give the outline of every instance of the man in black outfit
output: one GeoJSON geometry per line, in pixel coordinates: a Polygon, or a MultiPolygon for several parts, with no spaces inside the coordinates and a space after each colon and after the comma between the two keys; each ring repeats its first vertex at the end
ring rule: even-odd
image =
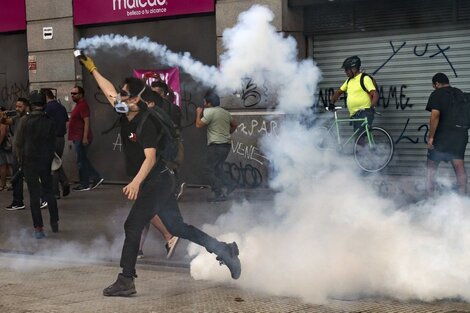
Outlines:
{"type": "Polygon", "coordinates": [[[44,94],[36,90],[31,92],[29,101],[31,106],[31,114],[21,117],[15,141],[16,152],[24,174],[24,177],[28,187],[30,199],[30,205],[33,221],[35,239],[41,239],[45,237],[43,226],[43,222],[40,205],[41,189],[43,194],[44,200],[47,201],[50,215],[50,224],[53,232],[58,232],[58,220],[59,222],[57,203],[54,195],[52,186],[51,165],[54,157],[55,145],[55,125],[53,120],[45,114],[46,98],[44,94]]]}
{"type": "Polygon", "coordinates": [[[208,251],[217,255],[217,260],[226,264],[230,271],[233,279],[238,279],[241,273],[241,266],[238,257],[238,248],[235,242],[228,244],[217,240],[191,225],[184,223],[176,199],[174,191],[175,186],[173,173],[165,166],[158,153],[162,149],[161,140],[157,143],[157,138],[161,138],[161,127],[150,117],[145,120],[141,132],[137,138],[137,128],[148,107],[142,95],[149,89],[142,80],[132,77],[126,79],[122,89],[118,95],[113,85],[99,73],[91,58],[87,57],[79,60],[93,76],[110,103],[118,112],[126,114],[121,118],[121,135],[126,161],[126,168],[128,175],[132,177],[131,182],[123,188],[123,193],[131,200],[135,200],[124,225],[125,231],[125,237],[120,264],[122,271],[118,276],[117,281],[102,291],[105,296],[129,296],[136,293],[134,282],[136,275],[135,267],[138,253],[142,230],[155,215],[159,216],[171,234],[191,241],[205,247],[208,251]]]}
{"type": "Polygon", "coordinates": [[[428,197],[432,197],[434,192],[435,182],[435,177],[440,161],[451,162],[456,175],[458,191],[462,195],[466,193],[467,185],[467,176],[464,164],[464,156],[468,139],[468,129],[457,129],[451,113],[452,99],[462,92],[460,89],[451,87],[448,77],[442,73],[437,73],[432,77],[432,82],[434,90],[431,94],[427,103],[426,110],[431,112],[430,122],[427,143],[428,148],[427,163],[427,174],[426,189],[428,197]]]}
{"type": "MultiPolygon", "coordinates": [[[[61,159],[64,151],[65,143],[65,139],[64,137],[67,132],[66,125],[69,119],[67,112],[65,108],[56,98],[53,93],[51,89],[47,88],[42,90],[46,96],[47,104],[45,110],[46,114],[51,117],[54,121],[56,126],[56,148],[55,152],[61,159]]],[[[67,196],[70,192],[70,186],[69,181],[62,166],[60,166],[59,169],[53,172],[53,187],[56,199],[60,198],[59,182],[62,187],[62,196],[67,196]]]]}

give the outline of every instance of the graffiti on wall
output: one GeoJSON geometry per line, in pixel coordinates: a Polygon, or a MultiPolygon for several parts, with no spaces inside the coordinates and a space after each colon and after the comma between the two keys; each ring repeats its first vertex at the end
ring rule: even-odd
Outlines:
{"type": "Polygon", "coordinates": [[[10,84],[11,85],[6,84],[2,87],[0,87],[0,101],[6,105],[11,105],[17,98],[22,97],[27,97],[29,93],[29,84],[28,82],[24,84],[22,83],[18,83],[14,82],[16,83],[10,84]]]}
{"type": "MultiPolygon", "coordinates": [[[[392,108],[404,110],[407,108],[413,107],[413,103],[410,103],[410,98],[406,95],[406,91],[407,85],[403,85],[398,86],[394,85],[388,86],[380,86],[378,91],[379,95],[379,100],[377,104],[378,108],[388,109],[392,109],[392,108]]],[[[331,102],[330,100],[336,89],[329,87],[331,88],[320,88],[319,93],[317,104],[322,107],[328,106],[331,102]]],[[[343,106],[346,106],[347,95],[343,94],[339,100],[343,106]]]]}
{"type": "MultiPolygon", "coordinates": [[[[415,43],[404,41],[393,42],[389,41],[387,46],[390,50],[384,50],[389,52],[380,64],[371,74],[376,75],[386,67],[393,60],[398,56],[411,55],[411,61],[414,58],[425,58],[434,63],[439,57],[447,68],[456,78],[459,77],[458,70],[449,55],[451,46],[432,41],[415,43]]],[[[379,100],[377,104],[378,108],[384,110],[395,110],[404,111],[412,108],[417,104],[409,97],[408,84],[388,85],[378,79],[378,85],[379,100]]],[[[413,123],[413,118],[407,117],[403,119],[401,127],[397,132],[394,140],[395,144],[403,142],[410,144],[426,144],[429,128],[428,123],[413,123]]],[[[314,109],[329,106],[331,97],[337,88],[325,87],[318,90],[318,101],[314,104],[314,109]]],[[[339,105],[346,106],[346,94],[339,99],[339,105]]],[[[444,67],[441,71],[445,71],[444,67]]]]}
{"type": "MultiPolygon", "coordinates": [[[[419,57],[427,57],[432,59],[436,57],[440,57],[444,58],[450,68],[456,77],[458,77],[457,72],[453,64],[445,52],[450,49],[450,45],[444,48],[437,43],[426,43],[424,44],[416,44],[413,48],[413,52],[414,56],[419,57]]],[[[404,46],[408,45],[406,41],[402,42],[399,47],[395,46],[393,42],[389,40],[389,44],[392,50],[391,55],[371,74],[375,75],[401,51],[404,46]]]]}
{"type": "Polygon", "coordinates": [[[236,184],[240,187],[244,187],[251,188],[266,185],[268,180],[268,172],[270,164],[270,159],[261,150],[258,144],[259,137],[268,136],[278,136],[278,121],[271,119],[264,118],[263,116],[251,116],[236,116],[238,127],[232,135],[232,145],[230,154],[225,165],[225,170],[236,184]]]}

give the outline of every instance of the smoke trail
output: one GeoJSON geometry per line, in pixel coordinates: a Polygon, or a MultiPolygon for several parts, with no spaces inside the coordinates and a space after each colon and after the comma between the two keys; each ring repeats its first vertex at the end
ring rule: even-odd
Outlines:
{"type": "Polygon", "coordinates": [[[178,66],[196,80],[209,87],[214,87],[222,94],[232,93],[239,89],[243,78],[250,77],[259,85],[268,84],[272,90],[278,90],[279,109],[289,113],[299,113],[310,107],[313,103],[313,97],[320,75],[319,69],[315,67],[312,60],[297,62],[297,52],[295,40],[290,37],[284,38],[270,23],[274,17],[272,12],[263,6],[255,5],[248,11],[241,14],[237,25],[231,29],[226,30],[223,35],[223,41],[226,52],[220,56],[220,68],[205,65],[198,61],[192,59],[189,53],[178,54],[170,51],[166,46],[150,41],[148,37],[140,38],[110,34],[83,39],[78,42],[77,49],[83,49],[90,54],[95,54],[100,49],[107,49],[125,47],[131,50],[145,52],[153,56],[161,62],[170,66],[178,66]]]}
{"type": "MultiPolygon", "coordinates": [[[[279,128],[279,135],[265,137],[262,141],[263,152],[271,159],[276,170],[270,183],[278,191],[271,206],[265,208],[246,202],[235,205],[229,213],[220,217],[214,225],[206,225],[204,229],[222,240],[238,242],[241,250],[242,276],[236,283],[240,286],[260,290],[274,294],[300,297],[310,302],[321,302],[330,297],[345,297],[365,295],[386,295],[404,299],[415,298],[426,300],[457,296],[470,300],[470,286],[468,275],[470,260],[466,247],[470,244],[469,200],[451,194],[436,200],[397,210],[392,202],[381,198],[356,171],[350,159],[318,151],[314,146],[315,131],[294,120],[286,121],[279,128]]],[[[278,34],[270,24],[274,15],[263,6],[254,6],[249,10],[241,14],[237,25],[225,31],[223,41],[226,51],[221,57],[220,68],[206,66],[192,59],[189,54],[175,54],[163,46],[148,40],[112,35],[80,40],[79,47],[93,53],[100,49],[123,46],[140,51],[146,51],[168,65],[176,65],[207,86],[215,87],[221,92],[235,91],[244,76],[253,77],[258,84],[266,83],[278,91],[279,109],[289,113],[302,113],[310,104],[321,73],[312,61],[297,62],[295,41],[278,34]]],[[[191,264],[191,273],[196,279],[229,280],[227,270],[218,266],[214,256],[193,244],[188,252],[195,257],[191,264]]]]}

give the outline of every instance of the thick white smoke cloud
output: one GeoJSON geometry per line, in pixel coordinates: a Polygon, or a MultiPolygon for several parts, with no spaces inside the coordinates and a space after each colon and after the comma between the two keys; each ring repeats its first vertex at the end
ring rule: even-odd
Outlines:
{"type": "MultiPolygon", "coordinates": [[[[321,302],[330,297],[347,297],[365,295],[383,295],[401,298],[416,298],[426,300],[458,296],[470,300],[470,285],[469,278],[470,258],[468,254],[470,243],[470,201],[452,194],[435,200],[400,209],[395,208],[393,202],[379,197],[365,179],[360,176],[350,158],[346,158],[314,149],[315,132],[294,120],[285,121],[279,126],[279,137],[269,136],[262,140],[264,154],[268,156],[276,170],[270,185],[277,190],[273,205],[266,207],[245,202],[234,205],[230,212],[220,217],[214,225],[206,225],[203,229],[224,241],[238,241],[242,266],[242,276],[235,284],[275,294],[300,297],[310,302],[321,302]]],[[[142,39],[112,35],[80,40],[79,47],[91,53],[99,49],[122,46],[140,51],[146,51],[168,65],[176,65],[207,86],[217,87],[220,92],[234,92],[244,76],[253,77],[258,84],[265,83],[278,91],[279,109],[289,113],[301,113],[312,104],[314,91],[321,75],[311,60],[298,62],[295,41],[276,32],[270,24],[274,15],[266,7],[254,6],[240,15],[238,24],[225,32],[223,40],[226,51],[221,57],[221,68],[209,67],[191,59],[190,54],[174,54],[164,46],[142,39]]],[[[189,252],[195,257],[191,264],[191,274],[197,279],[230,281],[227,269],[219,266],[214,257],[198,246],[192,245],[189,252]]]]}
{"type": "Polygon", "coordinates": [[[297,62],[297,50],[295,40],[291,37],[283,38],[282,34],[276,32],[275,28],[270,23],[274,16],[270,10],[263,6],[255,5],[248,11],[240,15],[238,24],[234,27],[225,31],[223,35],[223,41],[226,52],[220,56],[220,67],[208,66],[191,58],[189,53],[176,54],[170,51],[166,46],[150,41],[147,37],[140,38],[117,35],[105,35],[81,39],[76,48],[85,50],[88,54],[95,54],[100,49],[117,49],[125,47],[130,50],[146,52],[154,56],[162,63],[172,66],[178,66],[196,80],[209,87],[215,87],[221,95],[234,92],[240,89],[243,77],[250,77],[259,85],[268,84],[272,90],[278,90],[279,109],[289,113],[298,113],[303,111],[313,104],[313,97],[320,75],[319,69],[315,67],[312,60],[297,62]]]}

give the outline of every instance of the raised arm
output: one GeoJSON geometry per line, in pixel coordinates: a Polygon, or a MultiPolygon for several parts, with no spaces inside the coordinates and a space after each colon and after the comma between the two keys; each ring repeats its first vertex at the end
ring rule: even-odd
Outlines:
{"type": "Polygon", "coordinates": [[[88,70],[95,79],[99,86],[102,91],[108,100],[109,103],[113,106],[115,105],[116,97],[118,94],[113,84],[100,73],[91,58],[87,56],[88,57],[80,57],[79,60],[82,65],[88,70]]]}

